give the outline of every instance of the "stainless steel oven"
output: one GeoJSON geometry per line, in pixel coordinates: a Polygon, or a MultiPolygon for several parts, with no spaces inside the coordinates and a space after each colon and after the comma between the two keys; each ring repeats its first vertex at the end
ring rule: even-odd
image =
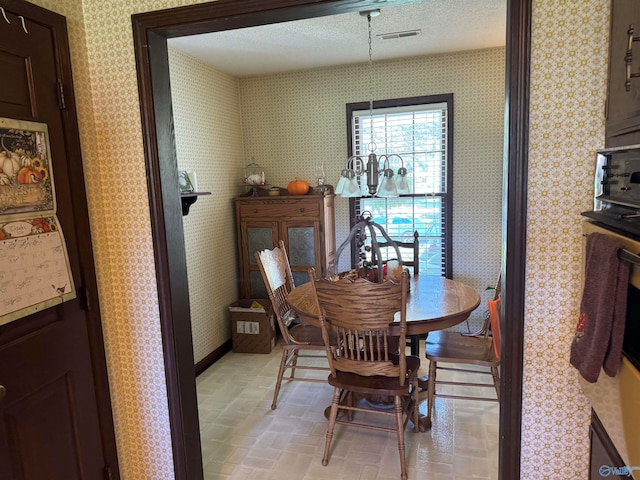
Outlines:
{"type": "MultiPolygon", "coordinates": [[[[617,376],[611,378],[602,372],[595,384],[581,380],[582,389],[591,402],[596,422],[603,427],[603,437],[612,444],[606,448],[620,465],[592,465],[592,472],[604,468],[596,478],[618,478],[614,473],[620,474],[620,478],[628,478],[627,473],[635,479],[640,480],[640,401],[640,166],[640,145],[609,149],[598,152],[596,162],[594,210],[582,213],[587,218],[583,225],[584,237],[596,232],[616,237],[625,246],[619,256],[632,264],[628,293],[622,366],[617,376]]],[[[594,443],[592,438],[592,462],[593,456],[594,443]]]]}
{"type": "MultiPolygon", "coordinates": [[[[582,213],[592,224],[602,227],[603,231],[623,239],[627,247],[622,253],[622,257],[633,264],[638,263],[640,251],[640,145],[620,147],[598,151],[596,159],[594,190],[594,210],[582,213]]],[[[636,368],[640,369],[640,282],[636,277],[639,269],[636,265],[632,270],[632,279],[630,283],[627,308],[628,312],[625,333],[624,352],[626,356],[636,368]]]]}

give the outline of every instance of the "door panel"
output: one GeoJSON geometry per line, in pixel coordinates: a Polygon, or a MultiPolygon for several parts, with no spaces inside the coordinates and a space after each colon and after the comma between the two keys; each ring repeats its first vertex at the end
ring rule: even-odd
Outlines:
{"type": "Polygon", "coordinates": [[[35,105],[32,96],[32,72],[30,59],[3,50],[0,54],[0,69],[4,74],[2,82],[5,86],[0,91],[0,108],[7,116],[27,118],[31,118],[35,117],[35,105]]]}
{"type": "Polygon", "coordinates": [[[0,473],[3,480],[61,480],[118,478],[116,450],[93,261],[76,117],[68,54],[66,25],[63,17],[23,1],[10,0],[2,3],[10,24],[0,18],[0,67],[2,71],[2,91],[0,95],[0,117],[47,123],[58,216],[67,246],[71,271],[77,292],[77,298],[0,326],[0,383],[7,391],[0,403],[0,473]],[[23,29],[19,15],[25,18],[26,33],[23,29]]]}
{"type": "MultiPolygon", "coordinates": [[[[89,361],[90,355],[84,323],[64,318],[64,311],[58,320],[28,335],[0,348],[0,377],[6,389],[6,395],[0,404],[0,437],[3,441],[0,448],[0,465],[4,465],[7,454],[14,474],[6,478],[33,479],[102,479],[104,463],[94,396],[91,392],[93,380],[89,361]],[[58,477],[50,472],[60,472],[58,477]]],[[[55,310],[64,309],[60,304],[55,310]]]]}

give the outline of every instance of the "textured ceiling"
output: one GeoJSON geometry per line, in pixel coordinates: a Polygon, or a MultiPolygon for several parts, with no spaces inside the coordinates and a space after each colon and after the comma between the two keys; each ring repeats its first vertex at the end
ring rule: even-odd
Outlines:
{"type": "MultiPolygon", "coordinates": [[[[169,46],[235,76],[248,76],[363,62],[368,61],[367,18],[357,13],[339,15],[170,39],[169,46]]],[[[427,0],[418,3],[397,7],[381,8],[381,15],[372,19],[372,45],[373,61],[380,60],[494,47],[505,45],[506,27],[506,0],[427,0]],[[382,41],[376,35],[420,29],[421,35],[382,41]]]]}

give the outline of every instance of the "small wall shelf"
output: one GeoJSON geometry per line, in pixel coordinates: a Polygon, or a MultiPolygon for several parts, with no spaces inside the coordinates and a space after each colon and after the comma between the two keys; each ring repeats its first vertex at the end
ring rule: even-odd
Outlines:
{"type": "Polygon", "coordinates": [[[196,202],[197,198],[204,195],[210,195],[212,192],[192,192],[188,193],[181,193],[182,212],[183,216],[188,215],[189,211],[191,205],[196,202]]]}

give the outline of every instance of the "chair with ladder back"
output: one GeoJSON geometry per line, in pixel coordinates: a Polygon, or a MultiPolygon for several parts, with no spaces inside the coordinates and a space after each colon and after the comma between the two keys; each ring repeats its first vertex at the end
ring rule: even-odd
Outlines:
{"type": "Polygon", "coordinates": [[[271,408],[276,409],[277,401],[285,371],[290,370],[289,381],[297,381],[325,383],[327,379],[301,376],[295,377],[296,371],[329,371],[328,366],[321,366],[310,364],[298,364],[300,358],[311,359],[326,358],[324,342],[320,328],[298,321],[287,300],[287,296],[295,286],[284,243],[281,239],[277,248],[254,253],[275,313],[279,329],[282,336],[282,355],[271,408]],[[301,353],[301,351],[314,351],[319,353],[301,353]]]}

